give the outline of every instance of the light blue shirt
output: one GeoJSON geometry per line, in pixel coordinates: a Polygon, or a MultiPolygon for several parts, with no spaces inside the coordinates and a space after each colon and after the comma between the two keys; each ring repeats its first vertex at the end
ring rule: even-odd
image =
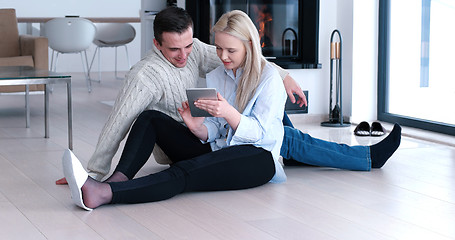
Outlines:
{"type": "MultiPolygon", "coordinates": [[[[208,130],[208,138],[206,142],[209,142],[213,151],[229,146],[235,145],[250,144],[264,149],[271,152],[275,163],[276,173],[270,182],[283,182],[287,179],[282,167],[278,160],[279,158],[284,132],[282,121],[285,103],[287,97],[282,80],[276,69],[268,62],[263,70],[260,83],[256,90],[254,95],[248,103],[242,113],[240,122],[235,132],[227,123],[224,118],[210,117],[205,119],[204,124],[208,130]]],[[[236,106],[235,101],[237,85],[243,70],[237,68],[237,77],[235,77],[232,70],[226,70],[223,65],[208,73],[206,77],[207,87],[216,89],[232,106],[236,106]]]]}

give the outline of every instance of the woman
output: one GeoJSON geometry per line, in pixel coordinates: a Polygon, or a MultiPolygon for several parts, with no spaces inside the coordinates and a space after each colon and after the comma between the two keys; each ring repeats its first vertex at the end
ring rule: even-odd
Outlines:
{"type": "Polygon", "coordinates": [[[224,66],[219,67],[207,75],[207,86],[218,89],[218,100],[199,100],[195,102],[196,106],[210,113],[214,117],[206,118],[192,117],[187,102],[182,103],[182,107],[178,110],[187,127],[158,111],[146,111],[141,114],[132,127],[119,163],[111,177],[104,182],[99,182],[89,177],[76,157],[68,150],[64,153],[63,162],[64,173],[70,187],[73,200],[77,205],[87,210],[109,203],[140,203],[164,200],[183,192],[245,189],[262,185],[268,182],[284,182],[286,177],[282,168],[278,161],[283,135],[282,120],[286,95],[282,81],[278,73],[262,56],[258,31],[246,13],[236,10],[223,15],[213,28],[218,57],[223,61],[224,66]],[[141,178],[132,179],[149,158],[156,142],[174,163],[167,169],[141,178]]]}

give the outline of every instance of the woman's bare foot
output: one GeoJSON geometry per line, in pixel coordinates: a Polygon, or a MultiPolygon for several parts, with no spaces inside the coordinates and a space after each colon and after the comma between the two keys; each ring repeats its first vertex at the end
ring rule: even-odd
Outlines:
{"type": "Polygon", "coordinates": [[[82,197],[84,204],[88,207],[93,209],[102,205],[110,203],[112,199],[112,191],[110,185],[106,183],[102,183],[97,181],[90,177],[89,176],[81,189],[82,191],[82,197]]]}

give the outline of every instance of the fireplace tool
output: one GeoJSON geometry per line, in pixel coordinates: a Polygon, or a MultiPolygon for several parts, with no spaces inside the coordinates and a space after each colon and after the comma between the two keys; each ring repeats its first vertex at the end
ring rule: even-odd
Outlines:
{"type": "Polygon", "coordinates": [[[342,40],[341,33],[336,29],[331,33],[330,50],[330,81],[329,116],[329,121],[321,123],[321,126],[332,127],[344,127],[351,126],[349,122],[343,122],[342,99],[342,40]],[[338,41],[334,41],[335,33],[338,37],[338,41]],[[335,100],[333,100],[334,94],[335,89],[335,100]]]}

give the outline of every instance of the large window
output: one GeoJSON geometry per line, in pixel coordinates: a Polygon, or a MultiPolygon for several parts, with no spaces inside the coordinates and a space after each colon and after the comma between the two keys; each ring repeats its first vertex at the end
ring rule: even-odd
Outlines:
{"type": "Polygon", "coordinates": [[[451,0],[380,0],[379,65],[379,99],[378,116],[379,120],[389,121],[420,128],[455,135],[455,93],[455,31],[450,28],[455,22],[455,1],[451,0]]]}

